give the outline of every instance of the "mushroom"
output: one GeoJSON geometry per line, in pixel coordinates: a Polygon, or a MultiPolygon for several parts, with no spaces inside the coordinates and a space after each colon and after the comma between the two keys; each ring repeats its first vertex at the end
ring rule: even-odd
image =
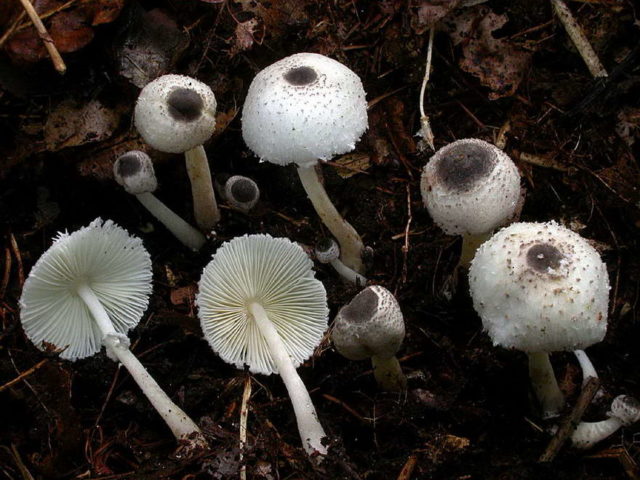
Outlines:
{"type": "Polygon", "coordinates": [[[316,258],[320,263],[329,264],[347,281],[361,287],[367,284],[366,278],[345,265],[339,258],[340,254],[340,248],[333,238],[326,237],[316,244],[315,251],[316,258]]]}
{"type": "Polygon", "coordinates": [[[519,172],[512,160],[500,149],[482,140],[476,139],[461,139],[444,146],[435,153],[424,167],[421,178],[421,190],[423,201],[435,223],[449,235],[462,235],[463,242],[460,265],[464,267],[468,266],[478,246],[488,238],[495,229],[510,222],[517,214],[522,205],[522,197],[519,172]]]}
{"type": "Polygon", "coordinates": [[[362,254],[363,242],[353,227],[343,219],[332,203],[320,181],[316,167],[318,160],[326,161],[337,155],[353,150],[356,143],[368,127],[365,93],[359,77],[347,67],[336,61],[322,55],[311,53],[300,53],[285,58],[260,71],[251,83],[242,112],[242,127],[243,137],[248,147],[262,160],[281,165],[296,163],[299,176],[306,193],[323,222],[340,244],[341,259],[351,269],[363,274],[362,254]]]}
{"type": "Polygon", "coordinates": [[[584,238],[552,221],[547,223],[515,223],[501,230],[480,246],[471,264],[469,275],[470,288],[474,307],[482,319],[483,325],[495,345],[516,349],[528,353],[531,382],[545,417],[557,415],[564,405],[564,398],[558,386],[549,358],[549,352],[581,350],[603,339],[607,328],[609,281],[607,270],[598,253],[584,238]]]}
{"type": "Polygon", "coordinates": [[[203,332],[212,349],[225,361],[243,369],[246,364],[251,372],[265,374],[280,373],[291,399],[304,449],[309,454],[326,454],[327,448],[321,443],[325,435],[308,392],[295,368],[309,358],[322,339],[327,326],[328,309],[325,290],[321,282],[314,278],[313,264],[300,246],[285,238],[275,238],[261,233],[234,238],[221,246],[203,272],[196,301],[203,332]]]}
{"type": "Polygon", "coordinates": [[[145,86],[138,97],[134,113],[135,126],[146,142],[155,149],[164,152],[185,154],[186,166],[192,189],[194,214],[197,225],[203,230],[210,231],[221,218],[214,195],[211,174],[203,144],[212,135],[215,126],[216,100],[214,94],[208,86],[197,80],[186,76],[171,74],[159,77],[145,86]]]}
{"type": "Polygon", "coordinates": [[[99,352],[103,344],[109,357],[122,363],[180,442],[189,450],[206,446],[206,440],[197,426],[166,394],[129,349],[130,342],[126,333],[138,323],[148,305],[152,279],[151,260],[141,241],[110,221],[98,218],[88,226],[72,233],[59,233],[52,245],[37,261],[26,280],[20,300],[20,316],[26,336],[43,351],[48,343],[62,350],[60,357],[70,360],[82,359],[99,352]]]}
{"type": "Polygon", "coordinates": [[[582,422],[578,424],[571,437],[572,443],[576,448],[583,449],[588,449],[610,436],[623,426],[629,426],[640,420],[640,402],[631,396],[624,395],[620,395],[613,400],[610,411],[606,414],[610,417],[606,420],[598,422],[582,422]]]}
{"type": "Polygon", "coordinates": [[[235,175],[228,178],[224,186],[224,195],[230,205],[235,208],[245,213],[246,213],[254,207],[260,198],[260,190],[255,181],[247,177],[239,175],[235,175]]]}
{"type": "Polygon", "coordinates": [[[350,360],[362,360],[371,357],[375,379],[381,388],[388,391],[400,391],[406,389],[406,378],[395,355],[399,349],[405,336],[405,327],[402,313],[397,301],[391,292],[384,287],[376,285],[367,287],[354,297],[349,304],[341,308],[335,319],[331,336],[335,346],[339,353],[350,360]]]}
{"type": "Polygon", "coordinates": [[[170,231],[179,240],[186,246],[195,251],[199,250],[206,241],[205,237],[196,229],[190,225],[152,194],[158,188],[152,160],[145,152],[133,150],[126,153],[117,158],[113,167],[114,177],[118,184],[124,187],[125,191],[136,196],[140,203],[170,231]]]}

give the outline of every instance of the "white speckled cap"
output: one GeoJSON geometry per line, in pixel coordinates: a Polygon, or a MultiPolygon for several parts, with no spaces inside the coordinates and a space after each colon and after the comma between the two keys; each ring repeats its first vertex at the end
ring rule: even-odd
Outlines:
{"type": "Polygon", "coordinates": [[[126,231],[109,220],[104,221],[98,218],[88,226],[70,234],[59,233],[51,247],[41,256],[32,269],[24,285],[20,303],[22,325],[27,336],[38,348],[45,349],[43,342],[62,348],[68,347],[59,355],[63,358],[73,360],[87,357],[96,353],[101,349],[103,336],[86,305],[76,292],[79,284],[86,283],[93,291],[108,314],[117,333],[124,333],[136,326],[147,307],[152,287],[151,260],[140,239],[132,236],[126,231]]]}
{"type": "Polygon", "coordinates": [[[494,344],[527,352],[571,351],[585,348],[604,339],[607,326],[608,302],[610,288],[607,270],[598,253],[584,238],[554,222],[544,223],[515,223],[501,230],[479,248],[472,262],[469,273],[470,288],[474,306],[494,344]]]}
{"type": "Polygon", "coordinates": [[[633,397],[626,395],[619,395],[613,400],[609,414],[609,416],[617,418],[623,425],[628,426],[632,425],[640,420],[640,402],[633,397]]]}
{"type": "Polygon", "coordinates": [[[125,191],[135,195],[155,191],[157,187],[157,181],[152,161],[150,157],[145,152],[134,150],[121,155],[114,163],[113,170],[115,179],[117,183],[124,187],[125,191]]]}
{"type": "Polygon", "coordinates": [[[339,246],[335,240],[328,237],[320,240],[316,245],[315,250],[315,254],[318,261],[324,264],[329,263],[334,260],[338,259],[340,254],[340,250],[339,246]]]}
{"type": "Polygon", "coordinates": [[[439,225],[446,233],[451,235],[488,233],[510,221],[516,212],[521,197],[520,176],[517,168],[509,157],[500,149],[482,140],[476,139],[462,139],[449,144],[437,151],[431,158],[423,170],[421,180],[421,189],[423,201],[435,223],[439,225]]]}
{"type": "Polygon", "coordinates": [[[241,210],[248,211],[256,205],[260,197],[260,190],[256,182],[247,177],[239,175],[235,175],[228,178],[224,186],[224,193],[226,198],[230,205],[241,210]]]}
{"type": "Polygon", "coordinates": [[[367,287],[352,299],[350,303],[340,309],[335,319],[332,334],[332,339],[338,352],[350,360],[361,360],[376,356],[387,358],[395,355],[401,345],[405,335],[405,327],[402,313],[399,304],[391,292],[383,287],[378,285],[367,287]]]}
{"type": "Polygon", "coordinates": [[[156,150],[173,153],[181,153],[203,144],[212,135],[215,125],[215,116],[217,104],[214,94],[206,84],[187,76],[171,74],[159,77],[145,86],[140,93],[136,105],[134,115],[135,126],[146,142],[156,150]]]}
{"type": "Polygon", "coordinates": [[[324,286],[314,276],[313,263],[300,246],[285,238],[275,238],[261,233],[234,238],[220,247],[204,270],[199,285],[199,292],[196,299],[203,332],[212,349],[225,361],[241,369],[246,364],[252,372],[266,374],[279,373],[267,345],[247,307],[250,303],[257,302],[262,306],[279,334],[294,365],[298,366],[311,355],[320,342],[327,327],[328,306],[324,286]]]}
{"type": "Polygon", "coordinates": [[[262,160],[281,165],[293,163],[306,167],[311,166],[319,160],[328,160],[336,155],[351,151],[368,126],[367,105],[361,80],[352,70],[332,59],[316,53],[299,53],[285,58],[269,66],[257,74],[251,84],[244,104],[242,116],[242,130],[244,139],[249,148],[262,160]]]}

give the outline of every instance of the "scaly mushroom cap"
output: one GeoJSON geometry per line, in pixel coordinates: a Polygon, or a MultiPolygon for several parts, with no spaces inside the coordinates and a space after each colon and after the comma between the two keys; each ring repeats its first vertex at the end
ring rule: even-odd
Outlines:
{"type": "Polygon", "coordinates": [[[332,334],[332,339],[338,352],[350,360],[361,360],[375,356],[386,358],[393,356],[399,350],[405,335],[405,329],[403,316],[397,301],[391,292],[382,286],[371,286],[366,288],[353,298],[350,303],[340,309],[335,319],[332,334]]]}
{"type": "Polygon", "coordinates": [[[339,246],[335,240],[331,238],[327,237],[322,239],[316,244],[315,253],[317,260],[322,263],[325,264],[329,263],[334,260],[338,259],[340,254],[340,250],[339,246]]]}
{"type": "Polygon", "coordinates": [[[244,104],[242,116],[242,132],[246,144],[260,159],[281,165],[286,165],[294,162],[305,167],[314,165],[319,160],[328,160],[336,155],[351,151],[368,126],[365,93],[360,79],[352,70],[332,59],[315,53],[300,53],[285,58],[269,66],[257,74],[251,84],[244,104]]]}
{"type": "Polygon", "coordinates": [[[512,160],[500,149],[484,141],[477,139],[462,139],[449,144],[437,151],[431,158],[423,170],[421,180],[421,189],[423,201],[435,223],[449,235],[488,233],[511,220],[516,212],[521,196],[520,175],[512,160]]]}
{"type": "Polygon", "coordinates": [[[109,220],[104,221],[98,218],[88,226],[70,234],[59,233],[51,247],[41,256],[32,269],[25,283],[20,301],[22,325],[27,336],[38,348],[45,349],[47,343],[59,348],[67,347],[59,356],[71,360],[85,358],[98,352],[102,345],[102,335],[87,306],[76,292],[79,284],[84,283],[91,288],[107,312],[117,332],[124,333],[136,326],[147,307],[151,289],[152,272],[150,257],[139,238],[133,237],[126,231],[109,220]]]}
{"type": "Polygon", "coordinates": [[[609,414],[609,416],[617,418],[623,425],[628,426],[640,421],[640,402],[633,397],[626,395],[619,395],[613,400],[609,414]]]}
{"type": "Polygon", "coordinates": [[[515,223],[501,230],[479,248],[472,262],[469,273],[470,288],[474,306],[494,344],[527,352],[546,352],[583,349],[603,339],[607,326],[609,280],[606,266],[595,249],[582,237],[554,222],[544,223],[515,223]]]}
{"type": "Polygon", "coordinates": [[[275,238],[261,233],[234,238],[220,247],[204,270],[199,285],[199,292],[196,299],[203,332],[212,349],[225,361],[241,369],[246,364],[252,372],[265,374],[278,373],[267,344],[248,310],[249,304],[256,302],[262,306],[279,334],[294,365],[298,366],[311,355],[320,342],[327,327],[328,308],[325,289],[321,282],[314,278],[313,263],[298,245],[285,238],[275,238]]]}
{"type": "Polygon", "coordinates": [[[215,116],[217,104],[214,94],[206,84],[187,76],[171,74],[162,76],[146,85],[140,93],[135,107],[134,118],[135,125],[140,134],[149,145],[162,152],[181,153],[201,145],[212,136],[215,125],[215,116]]]}
{"type": "Polygon", "coordinates": [[[157,187],[157,181],[152,161],[146,153],[141,151],[134,150],[121,155],[114,163],[113,170],[115,179],[118,184],[124,187],[125,191],[135,195],[143,193],[154,192],[157,187]]]}

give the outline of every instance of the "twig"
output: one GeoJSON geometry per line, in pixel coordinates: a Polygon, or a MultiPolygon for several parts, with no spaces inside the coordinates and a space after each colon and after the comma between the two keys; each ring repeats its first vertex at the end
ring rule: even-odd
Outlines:
{"type": "Polygon", "coordinates": [[[0,392],[1,392],[10,387],[21,381],[30,375],[41,367],[46,363],[47,363],[49,359],[44,359],[39,362],[30,368],[20,373],[17,377],[10,381],[0,386],[0,392]]]}
{"type": "Polygon", "coordinates": [[[584,61],[593,77],[607,77],[608,75],[606,70],[600,61],[580,26],[576,21],[566,3],[562,0],[551,0],[555,12],[584,61]]]}
{"type": "Polygon", "coordinates": [[[420,114],[421,112],[420,122],[421,124],[420,135],[429,147],[433,150],[435,150],[434,143],[434,136],[430,125],[429,118],[425,113],[424,108],[424,98],[425,92],[430,76],[433,46],[435,28],[431,27],[429,34],[429,38],[427,54],[427,58],[424,77],[421,87],[419,100],[420,114]]]}
{"type": "Polygon", "coordinates": [[[582,390],[571,413],[565,418],[562,424],[548,445],[545,451],[538,460],[542,463],[553,461],[562,447],[573,432],[580,421],[587,407],[588,407],[600,386],[600,380],[595,377],[591,377],[582,390]]]}
{"type": "Polygon", "coordinates": [[[406,283],[407,277],[407,273],[408,254],[410,246],[409,240],[411,223],[412,223],[411,195],[410,185],[408,184],[406,185],[407,197],[407,220],[404,233],[404,243],[402,247],[403,257],[402,283],[406,283]]]}
{"type": "Polygon", "coordinates": [[[417,454],[411,454],[404,465],[397,478],[397,480],[411,480],[413,472],[417,463],[417,454]]]}
{"type": "Polygon", "coordinates": [[[17,263],[18,283],[21,290],[25,280],[24,271],[21,254],[15,237],[12,232],[10,235],[9,233],[10,246],[17,263]]]}
{"type": "Polygon", "coordinates": [[[242,463],[244,451],[247,441],[247,426],[249,406],[249,402],[252,390],[251,376],[247,374],[244,381],[244,389],[242,397],[242,401],[240,411],[239,440],[240,451],[239,460],[242,464],[241,465],[239,476],[241,480],[246,480],[246,464],[242,463]]]}
{"type": "Polygon", "coordinates": [[[26,14],[23,10],[18,17],[13,23],[5,32],[0,39],[0,47],[2,47],[7,40],[18,30],[18,27],[20,23],[26,14]]]}
{"type": "Polygon", "coordinates": [[[2,278],[0,282],[0,299],[4,298],[9,282],[11,269],[12,259],[11,252],[8,247],[5,247],[5,266],[2,278]]]}
{"type": "Polygon", "coordinates": [[[46,48],[50,56],[55,69],[61,74],[66,73],[66,66],[52,39],[30,1],[28,0],[20,0],[21,3],[27,14],[30,18],[40,37],[43,41],[46,48]]]}

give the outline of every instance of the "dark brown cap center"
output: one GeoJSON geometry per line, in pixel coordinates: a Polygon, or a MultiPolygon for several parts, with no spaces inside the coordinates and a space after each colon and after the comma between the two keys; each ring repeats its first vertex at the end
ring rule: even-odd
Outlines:
{"type": "Polygon", "coordinates": [[[169,95],[167,100],[168,110],[172,118],[178,121],[189,122],[193,121],[200,117],[204,106],[203,100],[199,94],[193,90],[185,88],[175,88],[169,95]]]}
{"type": "Polygon", "coordinates": [[[142,167],[142,163],[140,157],[138,153],[131,151],[133,152],[128,152],[122,155],[118,158],[117,167],[117,174],[122,177],[125,178],[135,175],[140,171],[142,167]]]}
{"type": "Polygon", "coordinates": [[[232,183],[231,188],[231,194],[236,201],[243,203],[249,202],[255,199],[256,195],[256,189],[253,183],[246,179],[239,179],[232,183]]]}
{"type": "Polygon", "coordinates": [[[316,81],[318,77],[317,72],[313,68],[306,66],[299,66],[301,67],[296,67],[289,70],[284,74],[284,79],[290,84],[294,86],[301,86],[308,85],[316,81]]]}
{"type": "Polygon", "coordinates": [[[440,159],[436,166],[436,171],[437,177],[449,190],[462,192],[470,190],[474,185],[490,174],[494,167],[495,159],[488,150],[477,145],[465,143],[461,143],[450,148],[440,159]]]}
{"type": "Polygon", "coordinates": [[[345,319],[352,323],[364,323],[370,320],[374,315],[378,307],[378,296],[370,287],[361,292],[347,305],[341,310],[341,313],[345,319]]]}
{"type": "Polygon", "coordinates": [[[555,246],[547,243],[540,243],[532,246],[527,252],[527,263],[529,267],[540,273],[549,273],[549,269],[555,270],[559,267],[564,256],[555,246]]]}

